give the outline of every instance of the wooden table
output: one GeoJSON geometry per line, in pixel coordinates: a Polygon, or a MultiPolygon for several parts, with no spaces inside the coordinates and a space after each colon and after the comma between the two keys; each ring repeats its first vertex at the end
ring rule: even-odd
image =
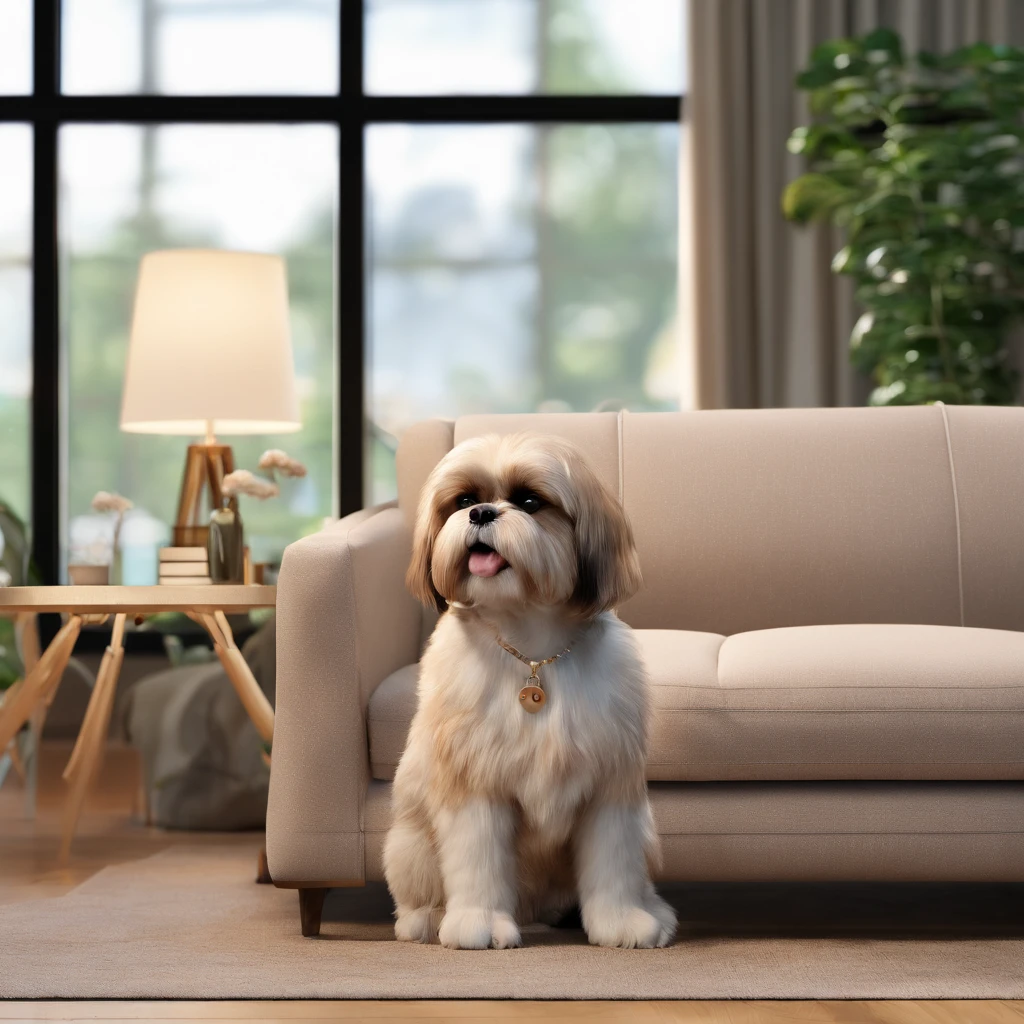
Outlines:
{"type": "Polygon", "coordinates": [[[275,606],[275,586],[237,585],[197,586],[35,586],[0,588],[0,614],[22,620],[43,612],[66,613],[67,619],[45,652],[26,667],[26,677],[7,690],[0,707],[0,752],[4,751],[26,722],[44,712],[52,701],[83,624],[114,618],[111,640],[104,654],[82,726],[63,775],[70,787],[62,823],[61,859],[67,860],[84,801],[101,765],[121,665],[124,657],[123,637],[127,617],[139,620],[147,615],[171,611],[183,612],[207,630],[226,673],[263,740],[268,743],[273,739],[274,712],[235,643],[226,615],[275,606]]]}

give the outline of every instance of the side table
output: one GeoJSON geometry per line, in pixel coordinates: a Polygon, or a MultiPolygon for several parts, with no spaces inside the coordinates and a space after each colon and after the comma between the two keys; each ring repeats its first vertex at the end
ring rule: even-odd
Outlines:
{"type": "Polygon", "coordinates": [[[226,615],[275,606],[275,586],[241,585],[211,585],[203,586],[35,586],[0,588],[0,615],[33,615],[46,612],[66,613],[67,619],[37,663],[27,670],[25,678],[8,690],[0,707],[0,752],[4,751],[25,723],[52,701],[83,624],[114,618],[111,642],[105,650],[83,723],[63,776],[70,786],[62,822],[61,860],[66,862],[86,795],[97,777],[104,750],[120,670],[124,656],[123,637],[127,617],[139,618],[159,612],[176,611],[186,614],[208,631],[224,669],[263,741],[272,741],[274,713],[234,641],[226,615]]]}

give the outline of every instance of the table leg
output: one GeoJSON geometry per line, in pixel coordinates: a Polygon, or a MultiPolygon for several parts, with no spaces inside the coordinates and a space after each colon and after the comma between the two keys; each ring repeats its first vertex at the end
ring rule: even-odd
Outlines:
{"type": "MultiPolygon", "coordinates": [[[[87,708],[71,755],[62,775],[64,781],[69,781],[76,770],[84,750],[96,728],[96,723],[102,715],[111,674],[111,667],[116,657],[115,650],[123,647],[123,624],[124,616],[119,616],[115,619],[114,630],[118,630],[117,618],[121,619],[121,632],[116,639],[112,633],[111,642],[104,651],[87,708]]],[[[116,675],[113,684],[116,686],[116,675]]]]}
{"type": "Polygon", "coordinates": [[[82,728],[65,775],[71,785],[63,813],[60,861],[66,862],[70,854],[71,845],[87,794],[98,773],[102,762],[118,679],[124,656],[123,638],[126,614],[120,612],[115,616],[110,644],[105,653],[82,728]]]}
{"type": "Polygon", "coordinates": [[[236,645],[227,619],[223,612],[219,611],[213,614],[203,613],[198,617],[213,639],[215,650],[229,679],[233,685],[246,711],[264,742],[270,743],[273,737],[274,711],[252,674],[251,670],[236,645]]]}
{"type": "Polygon", "coordinates": [[[38,631],[38,622],[36,613],[23,612],[17,614],[15,620],[16,633],[19,643],[20,651],[26,674],[32,671],[40,659],[40,645],[38,631]]]}
{"type": "Polygon", "coordinates": [[[80,631],[82,620],[79,615],[71,615],[44,653],[16,690],[11,689],[0,707],[0,750],[6,750],[7,746],[30,717],[41,701],[45,701],[56,689],[62,677],[80,631]]]}

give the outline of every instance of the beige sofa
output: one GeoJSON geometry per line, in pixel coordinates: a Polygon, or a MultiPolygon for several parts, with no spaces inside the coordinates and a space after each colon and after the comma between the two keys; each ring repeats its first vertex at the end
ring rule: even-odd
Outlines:
{"type": "Polygon", "coordinates": [[[316,934],[325,888],[379,880],[392,778],[416,704],[417,659],[434,621],[405,591],[402,580],[410,552],[410,520],[420,488],[432,466],[456,443],[478,434],[526,429],[563,435],[576,442],[626,508],[636,533],[645,584],[619,615],[637,629],[654,691],[648,777],[664,854],[663,880],[1024,880],[1024,408],[931,407],[884,409],[781,410],[646,414],[479,416],[421,424],[405,433],[398,453],[398,504],[352,514],[334,528],[288,547],[279,582],[277,715],[267,834],[270,872],[278,885],[300,888],[304,933],[316,934]]]}

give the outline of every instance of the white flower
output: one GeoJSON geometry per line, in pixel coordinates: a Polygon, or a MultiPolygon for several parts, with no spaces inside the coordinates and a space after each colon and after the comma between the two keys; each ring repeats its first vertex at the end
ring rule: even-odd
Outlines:
{"type": "Polygon", "coordinates": [[[250,470],[237,470],[225,476],[222,482],[222,490],[225,495],[232,496],[243,494],[263,500],[279,495],[279,489],[276,484],[256,477],[250,470]]]}
{"type": "Polygon", "coordinates": [[[304,477],[308,473],[305,465],[289,456],[281,449],[271,449],[264,452],[258,463],[258,468],[265,470],[276,470],[286,477],[304,477]]]}
{"type": "Polygon", "coordinates": [[[115,512],[120,515],[134,507],[130,500],[114,492],[99,491],[92,500],[91,507],[98,512],[115,512]]]}
{"type": "Polygon", "coordinates": [[[4,568],[0,566],[0,587],[7,587],[11,585],[12,581],[12,575],[4,568]]]}

